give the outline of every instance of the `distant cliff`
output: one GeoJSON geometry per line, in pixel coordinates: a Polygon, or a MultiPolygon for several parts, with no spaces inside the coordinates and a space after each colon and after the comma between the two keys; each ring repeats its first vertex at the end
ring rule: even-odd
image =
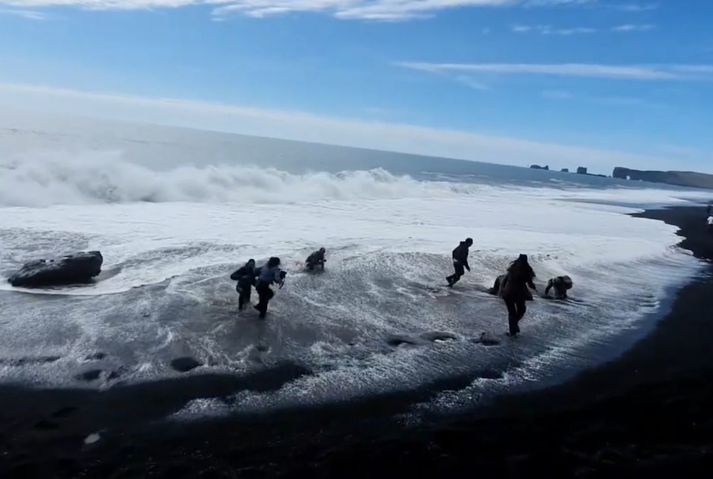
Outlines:
{"type": "Polygon", "coordinates": [[[616,167],[613,171],[612,177],[623,179],[638,180],[682,186],[713,189],[713,175],[693,172],[673,171],[645,171],[629,169],[621,167],[616,167]]]}

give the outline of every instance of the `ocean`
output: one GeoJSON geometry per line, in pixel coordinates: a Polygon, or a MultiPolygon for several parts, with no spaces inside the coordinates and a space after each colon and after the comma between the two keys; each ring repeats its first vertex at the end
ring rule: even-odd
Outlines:
{"type": "Polygon", "coordinates": [[[263,412],[296,406],[310,407],[413,390],[436,384],[445,385],[425,403],[414,404],[410,413],[448,413],[472,407],[497,395],[552,384],[614,357],[647,332],[665,310],[674,293],[701,270],[701,263],[679,246],[675,226],[628,215],[645,208],[702,201],[709,195],[696,190],[515,167],[165,127],[82,120],[50,123],[20,119],[0,124],[0,376],[0,382],[39,388],[114,388],[178,376],[226,373],[241,376],[287,364],[308,372],[272,391],[242,391],[229,399],[196,399],[171,418],[179,420],[241,412],[263,412]],[[506,338],[507,315],[503,302],[486,291],[519,253],[529,254],[540,295],[550,277],[567,274],[575,280],[570,302],[549,301],[537,295],[522,323],[522,337],[506,338]],[[102,275],[91,285],[28,290],[11,287],[5,279],[26,261],[84,250],[101,250],[105,260],[102,275]],[[262,261],[279,255],[288,274],[286,285],[275,294],[267,321],[259,321],[254,309],[238,313],[235,285],[228,276],[250,257],[262,261]],[[452,273],[450,251],[467,236],[475,239],[470,261],[472,269],[454,289],[445,287],[445,276],[452,273]],[[327,268],[323,274],[307,274],[301,265],[308,254],[323,245],[327,250],[327,268]],[[172,368],[173,359],[191,356],[202,365],[185,374],[172,368]],[[81,375],[89,370],[101,372],[91,381],[81,375]],[[451,378],[466,378],[458,388],[449,386],[451,378]],[[487,346],[478,340],[484,332],[494,342],[487,346]]]}

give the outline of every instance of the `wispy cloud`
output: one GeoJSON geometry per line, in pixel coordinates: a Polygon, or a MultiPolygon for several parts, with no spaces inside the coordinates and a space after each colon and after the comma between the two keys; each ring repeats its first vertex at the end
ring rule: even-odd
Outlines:
{"type": "Polygon", "coordinates": [[[593,3],[597,0],[0,0],[0,5],[7,5],[15,7],[72,7],[95,10],[122,10],[176,8],[191,6],[212,6],[214,18],[222,18],[235,14],[244,15],[257,18],[263,18],[297,12],[318,12],[330,14],[338,18],[379,21],[399,21],[429,17],[439,11],[460,8],[520,6],[533,7],[551,7],[580,5],[593,3]]]}
{"type": "Polygon", "coordinates": [[[548,25],[512,25],[511,30],[516,33],[538,33],[544,35],[559,35],[566,36],[580,34],[587,34],[596,33],[598,29],[587,27],[579,27],[559,28],[548,25]]]}
{"type": "Polygon", "coordinates": [[[655,3],[646,3],[642,4],[638,3],[623,3],[625,4],[620,4],[610,5],[613,9],[626,12],[637,13],[651,11],[658,9],[659,5],[655,3]]]}
{"type": "Polygon", "coordinates": [[[180,99],[154,98],[105,93],[92,93],[75,90],[33,85],[0,84],[0,118],[12,123],[12,109],[28,108],[61,115],[62,121],[66,121],[71,115],[95,117],[98,111],[110,119],[147,123],[152,123],[281,138],[438,156],[442,156],[510,164],[556,163],[568,166],[576,159],[581,164],[607,169],[618,164],[625,164],[636,167],[666,164],[666,160],[653,156],[561,144],[533,141],[504,136],[495,136],[459,130],[435,128],[380,121],[365,121],[317,115],[301,112],[267,109],[180,99]]]}
{"type": "Polygon", "coordinates": [[[0,8],[0,15],[8,15],[20,17],[28,20],[41,21],[47,20],[48,16],[44,13],[40,11],[31,10],[23,9],[12,9],[0,8]]]}
{"type": "Polygon", "coordinates": [[[547,7],[566,6],[589,5],[596,4],[599,0],[527,0],[524,4],[529,7],[547,7]]]}
{"type": "Polygon", "coordinates": [[[664,108],[666,106],[646,99],[635,97],[613,96],[593,96],[585,94],[575,94],[569,91],[563,90],[545,90],[541,92],[541,96],[546,99],[556,101],[573,101],[575,100],[615,107],[631,107],[664,108]]]}
{"type": "Polygon", "coordinates": [[[656,26],[652,24],[622,24],[624,25],[619,25],[611,28],[612,31],[617,32],[625,33],[632,32],[645,32],[655,30],[656,26]]]}
{"type": "Polygon", "coordinates": [[[400,62],[396,65],[405,68],[432,73],[477,74],[520,75],[531,75],[588,78],[599,78],[619,80],[653,81],[713,80],[713,65],[679,65],[675,64],[655,65],[617,65],[595,64],[566,63],[558,64],[521,64],[499,63],[439,63],[417,62],[400,62]]]}

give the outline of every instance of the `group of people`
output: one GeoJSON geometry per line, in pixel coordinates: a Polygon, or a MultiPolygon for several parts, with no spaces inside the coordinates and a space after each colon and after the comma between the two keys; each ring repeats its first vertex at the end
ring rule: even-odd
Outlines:
{"type": "MultiPolygon", "coordinates": [[[[526,301],[533,299],[529,289],[537,291],[534,281],[536,276],[528,261],[527,255],[522,254],[508,266],[506,274],[499,276],[490,292],[499,296],[504,300],[508,313],[509,335],[514,336],[520,333],[519,324],[527,310],[526,301]]],[[[246,264],[234,272],[229,278],[238,282],[236,288],[239,295],[239,310],[243,310],[250,302],[252,288],[255,287],[259,297],[258,304],[254,306],[262,320],[266,317],[269,302],[274,296],[273,285],[283,286],[287,273],[281,269],[281,262],[279,257],[271,257],[265,265],[257,267],[254,259],[250,259],[246,264]]],[[[452,252],[454,273],[446,278],[449,287],[453,287],[470,268],[468,261],[469,249],[473,244],[473,238],[466,238],[452,252]]],[[[545,291],[546,297],[552,289],[557,299],[566,299],[568,290],[574,286],[570,276],[559,276],[548,281],[545,291]]],[[[324,270],[326,259],[326,248],[321,248],[308,256],[304,265],[309,272],[318,269],[324,270]]]]}
{"type": "MultiPolygon", "coordinates": [[[[282,289],[287,273],[281,267],[281,261],[279,257],[271,257],[263,267],[256,267],[255,259],[250,259],[246,264],[231,274],[230,278],[237,282],[236,289],[239,295],[239,310],[243,310],[245,306],[250,304],[251,293],[254,286],[258,294],[259,302],[254,307],[258,312],[261,319],[266,317],[269,301],[275,296],[271,286],[277,285],[282,289]]],[[[306,261],[306,268],[311,271],[317,268],[324,269],[325,257],[326,252],[325,248],[321,248],[309,256],[306,261]]]]}
{"type": "MultiPolygon", "coordinates": [[[[530,290],[538,291],[534,282],[536,276],[533,269],[529,264],[527,255],[521,253],[518,258],[509,265],[506,274],[499,276],[490,292],[499,296],[504,300],[508,313],[509,335],[513,337],[520,333],[519,323],[523,318],[527,310],[526,301],[533,299],[530,290]]],[[[454,274],[446,277],[449,287],[453,287],[470,268],[468,261],[469,248],[473,245],[473,238],[466,238],[453,250],[452,255],[454,270],[454,274]]],[[[568,290],[573,287],[573,282],[569,276],[559,276],[548,281],[545,291],[547,297],[552,289],[557,299],[566,299],[568,290]]]]}

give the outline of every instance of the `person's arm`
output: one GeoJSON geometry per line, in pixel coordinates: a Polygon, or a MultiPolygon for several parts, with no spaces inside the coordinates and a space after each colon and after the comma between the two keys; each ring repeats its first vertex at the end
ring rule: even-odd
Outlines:
{"type": "Polygon", "coordinates": [[[471,269],[468,262],[468,258],[467,255],[464,259],[464,266],[466,269],[466,270],[470,271],[471,269]]]}
{"type": "Polygon", "coordinates": [[[553,287],[553,283],[552,279],[550,279],[547,284],[544,294],[546,295],[544,296],[549,296],[549,292],[552,287],[553,287]]]}
{"type": "Polygon", "coordinates": [[[537,289],[534,283],[534,279],[536,276],[534,272],[534,271],[531,270],[531,272],[528,278],[528,283],[527,283],[530,288],[536,291],[537,291],[537,289]]]}
{"type": "Polygon", "coordinates": [[[237,281],[240,277],[244,275],[244,273],[245,267],[241,267],[233,273],[231,274],[230,279],[233,280],[237,281]]]}

